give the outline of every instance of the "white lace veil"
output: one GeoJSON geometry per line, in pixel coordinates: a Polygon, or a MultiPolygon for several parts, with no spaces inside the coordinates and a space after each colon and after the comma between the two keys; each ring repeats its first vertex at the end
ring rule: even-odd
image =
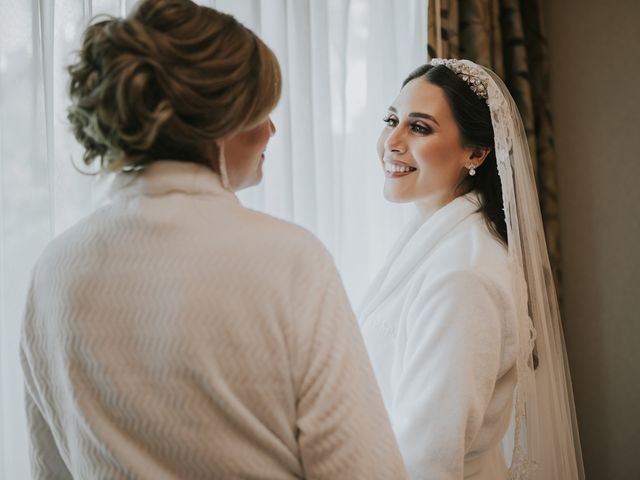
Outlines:
{"type": "Polygon", "coordinates": [[[556,293],[544,235],[535,178],[526,136],[518,109],[506,86],[493,71],[466,60],[432,59],[431,64],[443,64],[457,73],[478,93],[478,87],[486,95],[492,119],[496,160],[501,181],[508,240],[508,254],[513,281],[513,290],[518,310],[519,352],[517,363],[517,377],[513,449],[509,479],[560,480],[584,479],[584,473],[571,384],[556,293]],[[534,369],[532,351],[534,347],[540,364],[534,369]],[[465,78],[460,70],[461,66],[472,74],[465,78]],[[473,78],[479,79],[481,86],[475,85],[473,78]]]}

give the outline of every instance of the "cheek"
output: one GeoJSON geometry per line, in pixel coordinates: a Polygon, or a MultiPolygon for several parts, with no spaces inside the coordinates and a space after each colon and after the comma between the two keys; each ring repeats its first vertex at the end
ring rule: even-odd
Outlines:
{"type": "Polygon", "coordinates": [[[270,137],[268,128],[266,129],[256,129],[238,134],[231,142],[230,149],[235,154],[233,159],[237,162],[237,166],[245,165],[249,166],[253,163],[258,160],[260,155],[264,149],[270,137]]]}
{"type": "Polygon", "coordinates": [[[377,147],[377,152],[380,159],[382,159],[384,154],[384,146],[386,139],[388,136],[386,130],[382,130],[379,136],[376,147],[377,147]]]}
{"type": "Polygon", "coordinates": [[[249,145],[255,148],[260,149],[268,141],[269,137],[269,132],[268,128],[259,128],[252,131],[247,132],[247,136],[245,140],[247,145],[249,145]]]}
{"type": "Polygon", "coordinates": [[[271,132],[271,126],[272,124],[270,120],[267,120],[260,125],[252,132],[253,136],[252,141],[258,146],[260,151],[264,150],[265,146],[269,141],[272,135],[271,132]]]}
{"type": "Polygon", "coordinates": [[[441,140],[432,136],[414,147],[414,154],[416,161],[424,167],[433,170],[452,169],[457,168],[457,160],[458,153],[455,145],[441,140]]]}

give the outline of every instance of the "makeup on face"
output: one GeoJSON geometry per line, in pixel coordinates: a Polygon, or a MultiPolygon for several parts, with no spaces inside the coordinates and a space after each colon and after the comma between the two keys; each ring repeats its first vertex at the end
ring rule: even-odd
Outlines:
{"type": "Polygon", "coordinates": [[[381,168],[385,178],[384,194],[387,199],[394,202],[409,202],[420,203],[429,202],[434,198],[448,198],[458,185],[463,169],[463,161],[467,153],[460,140],[460,133],[444,93],[441,88],[422,79],[416,79],[404,86],[392,104],[383,120],[385,125],[381,132],[377,147],[381,168]]]}

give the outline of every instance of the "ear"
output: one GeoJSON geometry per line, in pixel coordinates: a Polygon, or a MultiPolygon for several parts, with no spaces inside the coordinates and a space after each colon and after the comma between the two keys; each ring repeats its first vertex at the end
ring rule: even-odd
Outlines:
{"type": "Polygon", "coordinates": [[[474,147],[470,149],[470,153],[468,157],[468,164],[470,164],[477,168],[484,162],[486,158],[490,153],[491,149],[487,147],[474,147]]]}

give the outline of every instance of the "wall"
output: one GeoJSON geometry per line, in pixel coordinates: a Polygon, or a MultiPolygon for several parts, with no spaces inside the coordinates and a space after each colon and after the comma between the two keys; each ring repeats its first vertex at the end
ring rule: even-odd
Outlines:
{"type": "Polygon", "coordinates": [[[633,0],[606,2],[595,0],[546,0],[545,13],[550,55],[551,90],[558,162],[563,263],[564,315],[566,341],[571,365],[587,480],[639,479],[640,465],[640,153],[640,2],[633,0]]]}

